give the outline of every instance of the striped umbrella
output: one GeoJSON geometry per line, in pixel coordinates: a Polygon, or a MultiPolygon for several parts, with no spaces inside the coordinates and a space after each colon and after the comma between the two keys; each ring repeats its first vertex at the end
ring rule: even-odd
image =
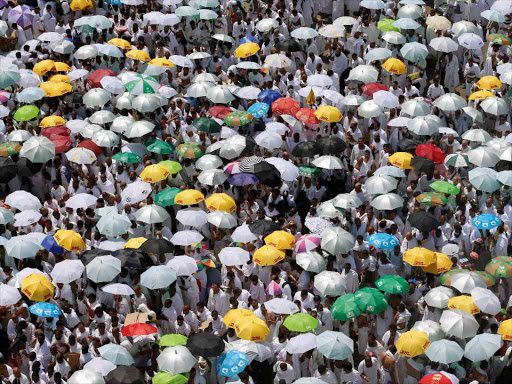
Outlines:
{"type": "Polygon", "coordinates": [[[150,76],[140,74],[125,84],[126,90],[132,95],[155,94],[160,86],[157,80],[150,76]]]}
{"type": "Polygon", "coordinates": [[[254,156],[250,156],[252,157],[247,157],[241,160],[239,167],[240,172],[249,173],[254,173],[254,167],[255,165],[264,161],[264,157],[254,156]]]}

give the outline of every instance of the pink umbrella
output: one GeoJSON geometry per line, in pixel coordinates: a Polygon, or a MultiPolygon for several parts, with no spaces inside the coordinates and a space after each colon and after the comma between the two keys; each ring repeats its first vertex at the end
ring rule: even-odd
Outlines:
{"type": "Polygon", "coordinates": [[[231,175],[236,174],[241,172],[239,168],[240,162],[241,161],[235,161],[230,163],[224,167],[224,173],[228,175],[231,175]]]}
{"type": "Polygon", "coordinates": [[[300,237],[299,238],[296,242],[295,250],[299,253],[306,252],[313,250],[319,246],[320,246],[321,242],[321,238],[319,235],[313,234],[307,234],[300,237]]]}

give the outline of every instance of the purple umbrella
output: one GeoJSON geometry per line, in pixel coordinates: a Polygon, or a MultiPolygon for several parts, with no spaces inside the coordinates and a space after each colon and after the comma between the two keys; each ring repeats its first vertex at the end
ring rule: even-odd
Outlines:
{"type": "Polygon", "coordinates": [[[7,1],[3,0],[0,0],[0,9],[3,8],[8,4],[7,1]]]}
{"type": "Polygon", "coordinates": [[[8,15],[8,20],[10,24],[16,23],[23,28],[25,28],[32,25],[35,15],[30,9],[30,8],[24,5],[20,5],[22,6],[17,6],[10,11],[8,15]]]}
{"type": "Polygon", "coordinates": [[[247,185],[254,184],[258,182],[258,178],[255,175],[247,173],[238,173],[229,178],[228,181],[231,184],[235,186],[242,186],[247,185]]]}

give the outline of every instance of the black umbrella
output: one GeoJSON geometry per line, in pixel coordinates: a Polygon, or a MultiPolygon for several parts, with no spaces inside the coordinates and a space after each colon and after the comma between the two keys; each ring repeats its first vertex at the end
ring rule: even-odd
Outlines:
{"type": "Polygon", "coordinates": [[[401,150],[406,151],[414,151],[419,144],[421,144],[421,142],[415,140],[407,139],[402,139],[398,144],[398,146],[401,150]]]}
{"type": "Polygon", "coordinates": [[[138,369],[133,366],[119,366],[106,375],[106,383],[111,384],[145,384],[144,376],[138,369]]]}
{"type": "Polygon", "coordinates": [[[99,256],[112,255],[112,252],[96,248],[83,252],[81,255],[81,259],[84,265],[86,265],[92,261],[95,258],[99,256]]]}
{"type": "Polygon", "coordinates": [[[174,250],[174,245],[166,239],[159,238],[161,239],[149,239],[142,244],[139,250],[146,253],[156,254],[157,255],[167,253],[172,253],[174,250]]]}
{"type": "Polygon", "coordinates": [[[198,333],[188,338],[186,346],[193,355],[204,357],[213,357],[220,356],[224,352],[225,348],[225,344],[223,340],[219,337],[211,333],[198,333]]]}
{"type": "Polygon", "coordinates": [[[249,173],[255,173],[255,166],[265,160],[263,157],[257,156],[249,156],[251,157],[246,157],[241,160],[239,166],[240,172],[249,173]]]}
{"type": "Polygon", "coordinates": [[[14,161],[10,158],[6,157],[2,158],[0,158],[0,183],[7,183],[17,175],[17,166],[14,161]]]}
{"type": "Polygon", "coordinates": [[[18,175],[23,176],[30,177],[41,170],[43,164],[36,164],[25,158],[20,158],[16,163],[16,164],[18,168],[18,175]]]}
{"type": "Polygon", "coordinates": [[[434,216],[427,212],[423,211],[418,211],[410,214],[408,220],[412,227],[416,228],[422,232],[428,232],[433,230],[439,227],[440,223],[434,216]]]}
{"type": "Polygon", "coordinates": [[[429,159],[419,156],[415,156],[411,161],[411,165],[417,172],[421,172],[430,173],[434,171],[435,165],[433,161],[429,159]]]}
{"type": "Polygon", "coordinates": [[[246,156],[253,153],[255,148],[257,145],[257,144],[253,138],[249,136],[246,136],[246,146],[244,150],[242,151],[241,156],[246,156]]]}
{"type": "Polygon", "coordinates": [[[320,148],[322,155],[338,155],[342,153],[347,147],[345,142],[340,138],[331,134],[330,136],[325,136],[320,139],[316,141],[316,145],[320,148]]]}
{"type": "Polygon", "coordinates": [[[320,154],[320,149],[316,144],[316,142],[312,142],[306,141],[296,145],[292,151],[292,155],[296,157],[313,157],[318,154],[320,154]]]}
{"type": "Polygon", "coordinates": [[[260,219],[251,224],[249,224],[249,228],[251,232],[257,235],[260,235],[265,236],[277,230],[281,230],[282,228],[275,222],[271,220],[260,219]]]}
{"type": "Polygon", "coordinates": [[[275,188],[278,187],[282,184],[281,175],[275,166],[265,161],[259,163],[254,165],[254,173],[258,178],[261,183],[269,187],[275,188]]]}
{"type": "Polygon", "coordinates": [[[150,266],[154,264],[148,256],[138,249],[125,248],[127,249],[121,249],[116,251],[111,254],[120,260],[123,267],[130,268],[138,269],[146,266],[150,266]]]}
{"type": "Polygon", "coordinates": [[[297,52],[302,51],[302,47],[301,46],[295,39],[290,38],[288,39],[278,40],[275,45],[276,50],[278,51],[293,52],[297,52]]]}

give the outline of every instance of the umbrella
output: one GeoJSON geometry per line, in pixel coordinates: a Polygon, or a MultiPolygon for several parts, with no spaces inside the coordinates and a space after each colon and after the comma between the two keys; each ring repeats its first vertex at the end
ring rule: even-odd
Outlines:
{"type": "Polygon", "coordinates": [[[448,112],[459,110],[466,106],[466,101],[462,97],[457,94],[453,93],[448,93],[441,96],[434,101],[433,105],[443,111],[448,112]]]}
{"type": "Polygon", "coordinates": [[[104,256],[99,256],[95,258],[86,266],[87,278],[97,283],[102,282],[109,282],[113,280],[121,271],[121,261],[110,255],[104,256]]]}
{"type": "Polygon", "coordinates": [[[373,118],[378,117],[383,114],[383,113],[380,107],[376,104],[374,100],[368,100],[364,102],[358,107],[358,112],[360,116],[368,118],[373,118]]]}
{"type": "Polygon", "coordinates": [[[0,284],[0,306],[4,307],[8,307],[14,305],[19,302],[22,298],[22,297],[18,289],[14,287],[12,287],[6,284],[0,284]]]}
{"type": "Polygon", "coordinates": [[[10,24],[18,24],[20,27],[25,28],[31,26],[33,22],[35,15],[28,6],[24,5],[18,5],[9,11],[8,16],[8,20],[10,24]]]}
{"type": "Polygon", "coordinates": [[[54,292],[54,287],[48,278],[42,275],[33,273],[26,277],[22,281],[21,292],[31,300],[39,302],[45,302],[53,296],[54,292]]]}
{"type": "Polygon", "coordinates": [[[267,337],[270,331],[266,323],[262,320],[252,315],[251,318],[245,320],[234,324],[234,328],[237,336],[242,339],[252,341],[264,341],[267,337]]]}
{"type": "Polygon", "coordinates": [[[433,15],[435,16],[428,16],[426,20],[426,24],[434,29],[441,30],[449,29],[451,25],[451,23],[446,17],[437,15],[433,15]]]}
{"type": "Polygon", "coordinates": [[[143,373],[140,372],[139,369],[133,366],[120,366],[109,372],[106,377],[106,381],[110,384],[144,384],[145,382],[143,373]]]}
{"type": "Polygon", "coordinates": [[[426,333],[414,330],[410,330],[412,331],[405,332],[401,334],[395,344],[398,353],[402,355],[411,358],[423,354],[426,350],[430,344],[430,342],[426,333]]]}
{"type": "Polygon", "coordinates": [[[169,334],[162,336],[157,342],[157,344],[161,347],[169,347],[182,346],[186,345],[188,339],[186,336],[179,334],[169,334]]]}
{"type": "Polygon", "coordinates": [[[14,216],[15,221],[13,225],[17,227],[28,226],[38,222],[42,216],[39,212],[40,211],[30,210],[26,210],[24,211],[19,213],[15,215],[14,216]]]}
{"type": "Polygon", "coordinates": [[[452,310],[447,310],[443,311],[440,321],[441,326],[442,330],[448,334],[462,339],[467,338],[473,337],[476,335],[479,325],[472,315],[457,309],[452,310]]]}
{"type": "Polygon", "coordinates": [[[497,334],[491,334],[485,333],[477,335],[473,338],[466,344],[464,352],[464,356],[470,360],[476,362],[490,359],[501,347],[503,342],[501,336],[497,334]]]}
{"type": "Polygon", "coordinates": [[[348,253],[352,248],[354,244],[354,239],[352,235],[348,232],[338,227],[328,228],[322,231],[321,235],[322,239],[321,245],[322,249],[328,252],[333,255],[348,253]]]}
{"type": "Polygon", "coordinates": [[[134,295],[135,293],[131,287],[125,284],[119,283],[114,283],[105,286],[101,288],[103,290],[102,291],[116,295],[134,295]]]}
{"type": "Polygon", "coordinates": [[[250,254],[245,250],[239,247],[225,247],[219,252],[218,256],[223,265],[232,266],[243,265],[250,260],[250,254]]]}
{"type": "Polygon", "coordinates": [[[188,349],[184,346],[178,345],[180,346],[169,347],[165,348],[163,352],[157,357],[158,368],[165,371],[169,372],[173,374],[184,373],[189,372],[193,366],[197,363],[197,359],[192,355],[188,349]]]}
{"type": "Polygon", "coordinates": [[[471,292],[471,296],[475,305],[483,312],[493,315],[493,316],[497,314],[501,311],[501,306],[500,301],[496,295],[491,291],[485,288],[479,287],[475,287],[471,292]]]}
{"type": "Polygon", "coordinates": [[[331,308],[331,310],[334,319],[345,321],[356,317],[360,315],[360,310],[357,304],[356,299],[354,294],[349,293],[342,296],[337,299],[331,308]]]}
{"type": "Polygon", "coordinates": [[[176,216],[177,220],[184,225],[200,228],[207,223],[207,213],[202,210],[198,208],[192,208],[180,210],[176,216]]]}
{"type": "Polygon", "coordinates": [[[439,341],[444,339],[446,335],[441,329],[440,325],[436,322],[431,320],[426,320],[422,321],[417,321],[411,329],[419,331],[426,333],[428,337],[431,342],[439,341]]]}
{"type": "Polygon", "coordinates": [[[54,283],[58,283],[69,284],[74,281],[80,278],[84,272],[85,268],[83,264],[80,260],[71,260],[67,259],[55,264],[54,268],[51,273],[52,280],[54,283]]]}
{"type": "Polygon", "coordinates": [[[96,225],[101,234],[112,237],[116,237],[127,233],[132,224],[130,220],[127,216],[118,214],[114,214],[110,215],[106,215],[100,218],[96,225]]]}
{"type": "Polygon", "coordinates": [[[399,245],[398,239],[392,235],[384,233],[374,233],[374,234],[368,237],[368,243],[379,249],[385,249],[389,250],[394,248],[399,245]]]}
{"type": "Polygon", "coordinates": [[[448,308],[453,309],[459,309],[463,311],[471,314],[475,314],[480,313],[480,312],[479,308],[475,305],[471,297],[467,296],[457,296],[448,300],[448,308]]]}
{"type": "Polygon", "coordinates": [[[455,341],[447,340],[439,340],[431,343],[429,347],[425,351],[426,356],[432,361],[438,362],[442,364],[449,364],[460,361],[464,354],[464,350],[455,341]]]}
{"type": "Polygon", "coordinates": [[[319,168],[330,169],[328,170],[340,169],[344,169],[344,167],[340,159],[337,157],[329,155],[324,155],[326,156],[321,156],[316,159],[312,161],[312,164],[319,168]]]}
{"type": "Polygon", "coordinates": [[[364,186],[367,193],[372,194],[385,194],[397,188],[398,182],[397,180],[389,176],[372,176],[366,180],[364,186]]]}
{"type": "Polygon", "coordinates": [[[33,136],[24,143],[22,148],[20,152],[20,156],[26,158],[34,163],[45,163],[51,159],[55,156],[55,144],[47,138],[43,136],[33,136]]]}
{"type": "Polygon", "coordinates": [[[25,235],[13,237],[7,241],[4,246],[6,251],[9,256],[21,260],[27,258],[32,258],[40,251],[41,247],[31,239],[25,235]]]}
{"type": "Polygon", "coordinates": [[[83,366],[83,369],[86,370],[92,371],[100,374],[103,376],[107,376],[110,372],[116,369],[116,365],[107,360],[104,359],[100,357],[96,357],[91,360],[83,366]]]}
{"type": "Polygon", "coordinates": [[[449,285],[454,288],[455,288],[462,293],[470,294],[474,288],[478,287],[485,288],[488,286],[482,277],[475,273],[466,273],[462,272],[460,273],[454,274],[449,285]]]}
{"type": "Polygon", "coordinates": [[[389,162],[393,165],[403,169],[413,169],[411,165],[411,162],[413,157],[414,156],[409,153],[403,152],[397,152],[395,153],[389,157],[389,162]]]}
{"type": "Polygon", "coordinates": [[[133,358],[125,347],[115,344],[111,343],[103,346],[98,349],[102,358],[111,362],[116,365],[129,366],[135,363],[133,358]]]}
{"type": "Polygon", "coordinates": [[[343,295],[345,291],[344,281],[340,273],[328,271],[323,271],[314,277],[314,287],[324,296],[331,296],[335,297],[343,295]]]}
{"type": "Polygon", "coordinates": [[[423,211],[418,211],[420,212],[415,212],[409,215],[409,221],[412,226],[423,232],[428,232],[438,227],[439,223],[435,217],[428,213],[423,211]]]}
{"type": "Polygon", "coordinates": [[[30,313],[40,317],[51,318],[53,318],[61,316],[62,314],[61,310],[55,305],[50,303],[42,302],[40,302],[30,306],[29,309],[30,313]]]}
{"type": "Polygon", "coordinates": [[[502,115],[506,115],[508,112],[508,105],[505,100],[495,97],[489,97],[480,103],[480,106],[483,111],[496,116],[502,115]]]}
{"type": "MultiPolygon", "coordinates": [[[[430,143],[426,144],[421,144],[417,146],[415,153],[417,155],[432,161],[436,164],[441,164],[444,162],[445,156],[444,152],[438,147],[430,143]]],[[[412,164],[414,167],[414,159],[412,164]]],[[[419,168],[414,168],[417,169],[419,168]]]]}
{"type": "Polygon", "coordinates": [[[502,322],[499,327],[498,332],[498,333],[503,339],[504,340],[508,341],[512,340],[512,319],[510,319],[502,322]]]}
{"type": "Polygon", "coordinates": [[[486,192],[493,192],[499,189],[500,185],[497,179],[498,173],[494,169],[488,168],[477,168],[469,171],[469,180],[472,185],[477,189],[486,192]]]}
{"type": "Polygon", "coordinates": [[[188,339],[186,346],[191,353],[196,356],[209,357],[213,357],[220,356],[225,349],[225,344],[221,338],[211,333],[199,333],[195,334],[188,339]]]}
{"type": "Polygon", "coordinates": [[[229,213],[222,211],[216,211],[207,214],[207,219],[209,223],[219,228],[225,228],[223,229],[233,228],[237,226],[237,221],[235,216],[229,213]]]}
{"type": "Polygon", "coordinates": [[[172,269],[165,266],[153,266],[141,274],[140,284],[149,289],[162,289],[168,286],[174,282],[177,278],[176,272],[172,269]]]}
{"type": "Polygon", "coordinates": [[[284,260],[285,256],[284,252],[272,246],[264,245],[257,250],[254,254],[253,259],[254,262],[261,266],[270,266],[274,265],[283,260],[284,260]]]}
{"type": "Polygon", "coordinates": [[[384,108],[394,108],[398,106],[399,104],[398,98],[392,93],[388,91],[384,90],[380,90],[374,93],[373,94],[373,100],[379,107],[384,108]]]}
{"type": "Polygon", "coordinates": [[[135,216],[138,221],[143,222],[149,224],[161,223],[170,218],[170,216],[165,209],[155,204],[150,204],[152,205],[147,205],[143,207],[136,211],[135,216]]]}
{"type": "Polygon", "coordinates": [[[413,266],[419,266],[423,267],[435,263],[436,259],[435,257],[435,253],[425,248],[419,247],[415,247],[406,251],[403,257],[404,261],[413,266]]]}
{"type": "Polygon", "coordinates": [[[197,272],[197,265],[194,259],[188,256],[176,256],[168,262],[166,266],[171,268],[176,271],[177,276],[189,276],[197,272]]]}
{"type": "Polygon", "coordinates": [[[502,83],[497,77],[493,76],[483,76],[479,81],[475,83],[476,86],[481,89],[488,90],[492,90],[500,88],[504,85],[502,83]]]}
{"type": "Polygon", "coordinates": [[[344,360],[348,357],[351,356],[354,350],[354,341],[341,332],[325,331],[316,337],[316,347],[319,352],[323,354],[326,358],[336,360],[344,360]]]}
{"type": "Polygon", "coordinates": [[[297,305],[291,301],[281,298],[274,298],[264,303],[266,308],[276,314],[291,314],[299,312],[299,309],[297,305]]]}
{"type": "Polygon", "coordinates": [[[324,258],[319,254],[315,252],[307,252],[303,253],[298,253],[296,256],[296,263],[300,266],[305,270],[310,272],[319,273],[324,270],[325,270],[327,266],[327,262],[325,258],[324,258]]]}
{"type": "Polygon", "coordinates": [[[486,266],[485,271],[493,276],[498,278],[500,277],[504,278],[512,276],[512,258],[504,256],[498,256],[491,260],[486,266]]]}
{"type": "Polygon", "coordinates": [[[403,58],[411,62],[415,63],[419,61],[424,60],[428,54],[428,49],[425,45],[415,42],[411,42],[403,45],[403,47],[399,50],[403,58]]]}
{"type": "Polygon", "coordinates": [[[291,338],[286,345],[286,352],[290,354],[301,354],[313,349],[317,347],[316,339],[316,335],[309,333],[304,333],[291,338]]]}
{"type": "Polygon", "coordinates": [[[482,215],[475,216],[472,220],[472,226],[473,226],[479,229],[486,230],[492,229],[497,227],[500,225],[501,221],[499,217],[489,214],[480,214],[482,215]]]}
{"type": "Polygon", "coordinates": [[[366,84],[366,83],[377,82],[378,77],[378,73],[376,69],[372,66],[366,65],[360,65],[350,71],[349,76],[346,80],[353,80],[360,81],[366,84]]]}
{"type": "Polygon", "coordinates": [[[483,146],[478,147],[467,152],[468,159],[470,163],[477,165],[479,167],[484,167],[491,168],[495,166],[500,160],[499,156],[489,147],[483,146]]]}
{"type": "Polygon", "coordinates": [[[380,290],[392,294],[404,294],[408,292],[410,288],[409,283],[403,278],[399,276],[395,275],[387,275],[383,276],[376,281],[376,287],[380,290]]]}
{"type": "Polygon", "coordinates": [[[389,49],[385,48],[375,48],[368,51],[364,58],[367,61],[371,61],[384,60],[392,56],[392,52],[389,49]]]}
{"type": "Polygon", "coordinates": [[[296,313],[289,316],[284,320],[283,325],[289,330],[293,332],[298,332],[302,333],[309,332],[317,328],[319,323],[317,319],[306,313],[296,313]]]}
{"type": "Polygon", "coordinates": [[[67,381],[70,384],[105,384],[105,380],[102,375],[94,371],[88,370],[82,369],[84,370],[77,370],[71,375],[67,381]]]}
{"type": "Polygon", "coordinates": [[[313,157],[318,154],[320,153],[320,149],[317,145],[316,142],[312,142],[304,141],[295,146],[292,151],[292,155],[296,157],[313,157]]]}
{"type": "MultiPolygon", "coordinates": [[[[404,199],[397,194],[393,193],[385,193],[387,194],[380,195],[371,200],[371,206],[381,210],[393,210],[402,207],[404,203],[404,199]]],[[[374,177],[379,177],[378,175],[374,177]]]]}
{"type": "Polygon", "coordinates": [[[221,355],[218,360],[216,365],[217,373],[222,376],[231,377],[236,375],[242,372],[249,363],[249,360],[246,353],[235,350],[229,350],[221,355]]]}

